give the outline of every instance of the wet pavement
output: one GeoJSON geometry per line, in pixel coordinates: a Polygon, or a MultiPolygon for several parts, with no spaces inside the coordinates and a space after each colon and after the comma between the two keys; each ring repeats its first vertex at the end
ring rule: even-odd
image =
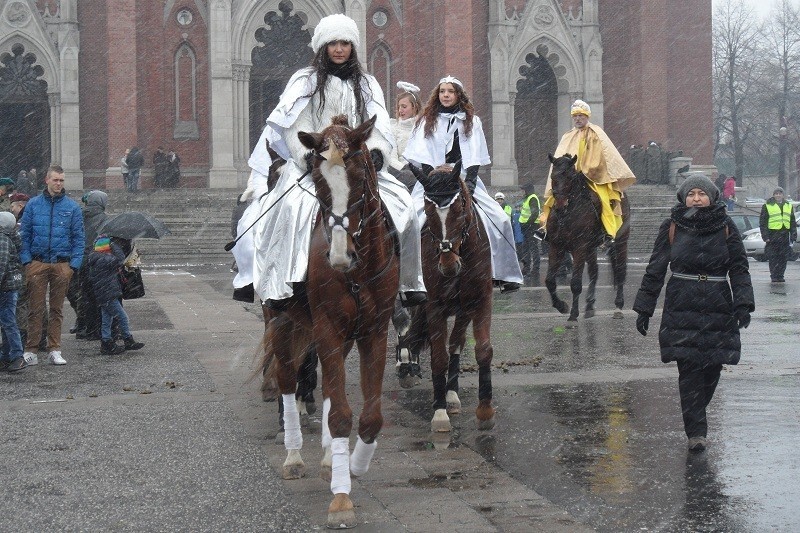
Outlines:
{"type": "MultiPolygon", "coordinates": [[[[551,308],[546,290],[535,282],[515,295],[496,295],[492,330],[495,358],[493,376],[498,425],[488,433],[474,428],[477,380],[470,348],[462,358],[462,414],[452,418],[455,430],[449,435],[430,434],[432,390],[428,378],[411,390],[400,389],[393,371],[393,346],[387,356],[384,410],[386,421],[372,468],[352,485],[361,531],[795,531],[800,529],[800,463],[796,451],[800,436],[800,261],[788,265],[786,285],[770,284],[766,263],[751,262],[757,309],[743,337],[742,363],[725,369],[709,412],[709,449],[700,454],[688,453],[680,415],[676,366],[660,363],[656,335],[639,336],[630,307],[645,266],[637,261],[630,265],[624,319],[613,319],[607,268],[601,269],[597,316],[572,328],[551,308]]],[[[41,364],[18,375],[0,374],[0,469],[3,473],[0,494],[13,513],[0,514],[0,530],[32,531],[89,530],[297,531],[322,528],[331,494],[319,477],[319,413],[311,417],[303,452],[309,470],[305,479],[288,482],[278,476],[286,452],[273,440],[277,430],[276,405],[260,401],[257,380],[248,381],[262,327],[257,306],[231,302],[228,265],[158,269],[144,273],[148,296],[126,303],[136,337],[148,343],[140,352],[111,358],[98,355],[99,346],[64,335],[65,368],[41,364]]],[[[350,397],[358,413],[357,358],[347,360],[350,397]]]]}

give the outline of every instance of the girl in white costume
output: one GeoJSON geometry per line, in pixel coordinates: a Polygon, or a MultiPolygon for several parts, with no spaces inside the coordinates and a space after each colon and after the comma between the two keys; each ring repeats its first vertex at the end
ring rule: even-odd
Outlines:
{"type": "MultiPolygon", "coordinates": [[[[493,278],[502,282],[502,292],[511,292],[519,289],[523,281],[515,249],[513,230],[510,219],[488,193],[478,175],[479,167],[491,163],[480,119],[474,112],[474,108],[460,81],[452,76],[442,78],[430,97],[402,155],[412,164],[422,168],[426,174],[433,168],[446,164],[454,164],[461,159],[464,178],[478,206],[478,211],[489,236],[492,253],[493,278]]],[[[412,194],[422,224],[424,220],[424,190],[419,182],[413,189],[412,194]]]]}
{"type": "Polygon", "coordinates": [[[402,155],[406,147],[419,115],[422,109],[419,93],[420,88],[408,82],[400,81],[396,85],[401,92],[396,96],[396,118],[391,119],[391,127],[395,140],[395,146],[390,163],[390,168],[397,171],[401,171],[408,163],[402,155]]]}
{"type": "MultiPolygon", "coordinates": [[[[355,50],[360,40],[356,23],[348,17],[336,14],[323,18],[315,29],[311,44],[316,55],[311,67],[299,70],[290,79],[249,160],[252,171],[247,191],[252,191],[254,201],[239,223],[240,234],[266,210],[274,205],[255,226],[253,238],[243,237],[233,250],[238,262],[238,254],[247,255],[249,244],[253,261],[252,273],[255,293],[274,308],[293,295],[293,284],[306,281],[311,235],[318,208],[314,187],[310,174],[304,175],[311,166],[312,154],[297,138],[298,131],[319,132],[330,125],[332,117],[343,114],[349,118],[353,127],[377,114],[375,127],[367,144],[377,171],[381,197],[389,212],[400,238],[400,291],[405,304],[412,305],[425,300],[420,253],[420,227],[407,189],[383,169],[392,154],[393,138],[381,88],[374,77],[362,71],[355,50]],[[264,196],[271,159],[267,151],[267,145],[286,161],[275,187],[264,196]]],[[[234,282],[235,287],[245,280],[241,273],[234,282]]]]}

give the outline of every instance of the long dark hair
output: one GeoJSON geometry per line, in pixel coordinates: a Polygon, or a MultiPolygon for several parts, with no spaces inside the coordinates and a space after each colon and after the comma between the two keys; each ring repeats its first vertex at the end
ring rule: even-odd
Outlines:
{"type": "MultiPolygon", "coordinates": [[[[430,138],[435,130],[437,125],[437,116],[442,106],[439,100],[439,93],[440,83],[434,88],[424,109],[417,121],[418,126],[424,119],[425,123],[424,130],[426,138],[430,138]]],[[[470,137],[473,125],[474,107],[470,100],[468,95],[460,85],[454,83],[450,83],[455,89],[458,97],[458,101],[455,107],[464,111],[466,115],[464,122],[464,132],[466,137],[470,137]]]]}
{"type": "MultiPolygon", "coordinates": [[[[319,117],[325,105],[325,93],[324,89],[329,76],[338,74],[344,79],[351,79],[354,84],[354,89],[357,111],[362,122],[366,117],[366,103],[362,94],[362,82],[364,74],[357,56],[356,47],[352,45],[350,59],[342,65],[333,64],[328,55],[326,42],[317,52],[312,62],[312,66],[316,72],[317,78],[316,89],[308,96],[312,97],[318,93],[320,97],[320,107],[317,111],[319,117]]],[[[369,84],[365,84],[366,90],[371,98],[371,92],[369,88],[369,84]]]]}

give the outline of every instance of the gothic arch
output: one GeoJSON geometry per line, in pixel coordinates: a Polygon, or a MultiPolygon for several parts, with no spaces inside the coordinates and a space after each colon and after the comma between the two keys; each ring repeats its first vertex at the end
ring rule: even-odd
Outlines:
{"type": "Polygon", "coordinates": [[[59,92],[60,88],[58,81],[59,80],[58,71],[59,60],[51,51],[49,45],[45,48],[25,34],[18,32],[13,32],[0,41],[0,56],[7,53],[13,55],[13,47],[17,45],[23,46],[26,53],[33,53],[36,57],[36,65],[39,65],[43,70],[43,74],[39,77],[47,83],[49,93],[59,92]]]}
{"type": "Polygon", "coordinates": [[[194,140],[199,139],[200,135],[197,117],[197,59],[195,49],[187,42],[182,42],[177,48],[173,57],[174,61],[173,67],[174,101],[175,112],[174,117],[173,138],[177,140],[194,140]],[[188,71],[185,70],[187,59],[188,61],[188,71]]]}
{"type": "Polygon", "coordinates": [[[582,63],[577,63],[566,48],[548,36],[541,36],[520,49],[512,59],[509,64],[511,68],[509,74],[509,87],[513,89],[524,76],[520,71],[527,62],[526,58],[531,54],[537,55],[545,58],[552,68],[556,76],[559,94],[578,93],[582,91],[583,84],[582,63]]]}
{"type": "MultiPolygon", "coordinates": [[[[246,6],[234,13],[232,26],[234,30],[233,41],[233,59],[234,63],[249,65],[251,51],[260,44],[255,37],[258,29],[264,25],[264,17],[271,11],[280,13],[280,4],[288,0],[269,0],[264,2],[245,2],[246,6]]],[[[329,14],[341,12],[341,2],[320,0],[291,0],[292,12],[303,13],[306,17],[306,28],[311,32],[321,19],[329,14]]]]}
{"type": "MultiPolygon", "coordinates": [[[[384,93],[384,98],[388,98],[392,93],[392,54],[388,45],[384,41],[379,41],[373,48],[369,54],[368,63],[368,71],[373,74],[381,85],[384,93]]],[[[387,109],[393,108],[386,101],[387,109]]]]}

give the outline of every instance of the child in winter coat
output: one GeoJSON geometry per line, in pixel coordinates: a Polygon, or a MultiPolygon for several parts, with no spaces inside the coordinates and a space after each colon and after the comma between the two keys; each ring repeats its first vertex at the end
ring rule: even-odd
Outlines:
{"type": "Polygon", "coordinates": [[[97,303],[101,309],[101,354],[112,355],[120,353],[126,350],[138,350],[145,345],[140,342],[136,342],[130,332],[128,317],[121,304],[122,290],[118,272],[125,259],[124,253],[120,247],[112,243],[107,235],[99,235],[95,241],[94,250],[89,257],[87,265],[90,283],[97,303]],[[123,336],[124,346],[117,345],[112,336],[112,320],[117,317],[123,336]]]}
{"type": "Polygon", "coordinates": [[[16,312],[18,292],[22,287],[22,269],[19,257],[19,250],[21,246],[21,241],[16,228],[16,218],[11,212],[0,212],[0,326],[2,330],[2,353],[0,357],[0,371],[17,372],[28,366],[23,357],[23,349],[16,317],[16,312]]]}

